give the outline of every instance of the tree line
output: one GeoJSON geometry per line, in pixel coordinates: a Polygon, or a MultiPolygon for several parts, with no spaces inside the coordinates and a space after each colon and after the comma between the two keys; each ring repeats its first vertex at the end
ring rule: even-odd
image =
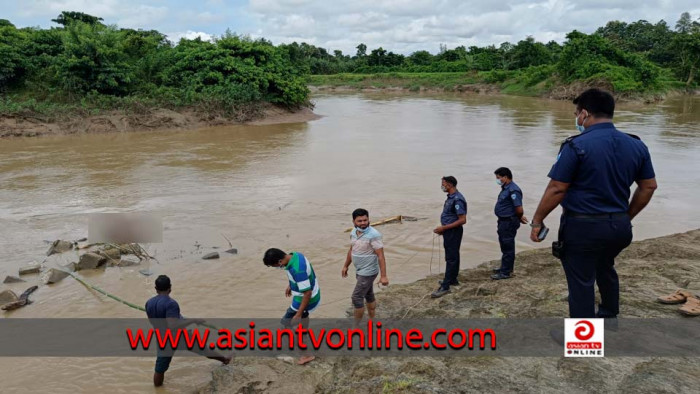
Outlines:
{"type": "Polygon", "coordinates": [[[490,81],[497,82],[515,74],[514,71],[530,69],[528,73],[519,73],[523,77],[541,81],[544,76],[556,74],[561,82],[566,83],[576,80],[608,80],[621,90],[654,90],[664,80],[672,79],[688,86],[696,86],[696,76],[700,61],[700,19],[694,22],[688,12],[682,14],[673,28],[662,20],[655,24],[642,20],[630,23],[613,21],[589,35],[576,31],[569,32],[563,45],[553,41],[543,43],[535,41],[533,37],[528,37],[514,44],[506,41],[498,46],[460,46],[450,49],[441,44],[438,53],[434,55],[423,49],[406,56],[389,51],[381,47],[369,51],[365,44],[358,44],[355,55],[347,55],[336,49],[331,54],[328,50],[305,43],[293,43],[280,46],[288,52],[291,60],[296,66],[314,74],[408,72],[449,72],[490,71],[490,81]]]}

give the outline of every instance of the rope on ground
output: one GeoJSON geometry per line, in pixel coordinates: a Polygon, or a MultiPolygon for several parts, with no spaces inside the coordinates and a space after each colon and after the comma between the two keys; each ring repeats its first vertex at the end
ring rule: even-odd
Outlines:
{"type": "Polygon", "coordinates": [[[417,302],[417,303],[408,308],[406,312],[400,319],[401,320],[403,320],[413,308],[420,304],[426,297],[430,295],[430,293],[429,293],[425,295],[417,302]]]}
{"type": "MultiPolygon", "coordinates": [[[[146,312],[145,308],[137,305],[125,300],[102,289],[98,287],[88,283],[73,273],[65,270],[59,270],[65,273],[72,277],[80,283],[86,287],[93,290],[98,292],[112,299],[139,311],[146,312]]],[[[209,324],[201,323],[200,325],[217,330],[218,330],[218,327],[209,324]]]]}

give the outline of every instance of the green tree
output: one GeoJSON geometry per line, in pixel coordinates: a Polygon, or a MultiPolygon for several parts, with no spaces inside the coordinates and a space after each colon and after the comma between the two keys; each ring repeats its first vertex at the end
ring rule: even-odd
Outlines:
{"type": "Polygon", "coordinates": [[[433,55],[427,51],[423,50],[417,51],[412,53],[408,58],[409,62],[412,64],[422,66],[426,66],[432,63],[433,59],[433,55]]]}
{"type": "Polygon", "coordinates": [[[379,48],[372,50],[368,58],[368,65],[373,66],[378,66],[387,65],[386,58],[387,54],[387,50],[380,47],[379,48]]]}
{"type": "Polygon", "coordinates": [[[543,44],[535,41],[532,36],[528,36],[525,40],[521,40],[518,44],[513,47],[512,54],[513,67],[517,69],[532,66],[537,66],[552,63],[552,56],[548,48],[543,44]]]}
{"type": "Polygon", "coordinates": [[[64,26],[67,26],[75,22],[81,22],[92,25],[101,24],[100,22],[103,21],[103,18],[96,17],[91,15],[80,12],[68,11],[63,11],[56,19],[52,19],[51,21],[64,26]]]}
{"type": "Polygon", "coordinates": [[[10,23],[1,25],[0,26],[0,90],[4,90],[6,86],[18,83],[20,79],[26,71],[26,58],[22,56],[21,49],[24,45],[25,35],[13,25],[10,23]]]}
{"type": "Polygon", "coordinates": [[[700,67],[700,31],[696,30],[678,34],[674,39],[672,47],[675,49],[678,55],[679,63],[676,69],[679,75],[685,82],[687,86],[693,84],[698,67],[700,67]]]}
{"type": "Polygon", "coordinates": [[[99,24],[90,24],[79,21],[75,21],[67,25],[63,40],[64,52],[57,58],[57,76],[66,90],[72,94],[79,93],[85,93],[93,91],[106,94],[124,95],[128,93],[133,77],[133,66],[129,61],[123,47],[122,35],[116,28],[99,24]]]}
{"type": "Polygon", "coordinates": [[[683,12],[680,17],[675,26],[676,31],[682,34],[686,34],[690,33],[693,27],[693,22],[689,13],[687,12],[683,12]]]}

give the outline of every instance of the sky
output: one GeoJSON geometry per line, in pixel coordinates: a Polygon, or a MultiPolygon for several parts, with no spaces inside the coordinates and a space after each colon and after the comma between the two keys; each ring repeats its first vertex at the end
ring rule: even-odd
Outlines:
{"type": "Polygon", "coordinates": [[[8,19],[18,27],[36,26],[46,28],[57,25],[51,21],[62,11],[79,11],[104,18],[104,23],[135,29],[157,30],[167,35],[170,40],[178,41],[181,37],[210,39],[228,30],[255,38],[263,37],[275,43],[305,42],[331,50],[340,49],[346,54],[355,54],[358,43],[365,43],[370,50],[379,47],[406,55],[418,50],[437,53],[442,43],[448,47],[498,45],[506,41],[516,43],[530,35],[542,42],[553,40],[562,43],[567,33],[573,30],[590,33],[612,20],[631,22],[643,19],[655,23],[662,19],[673,29],[682,12],[689,12],[694,20],[700,17],[700,0],[589,0],[585,1],[563,0],[528,1],[520,0],[354,0],[348,1],[320,0],[150,0],[0,0],[0,19],[8,19]]]}

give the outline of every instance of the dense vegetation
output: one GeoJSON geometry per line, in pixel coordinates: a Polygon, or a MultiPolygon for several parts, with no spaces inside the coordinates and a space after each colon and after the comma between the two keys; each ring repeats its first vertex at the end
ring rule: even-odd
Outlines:
{"type": "Polygon", "coordinates": [[[429,86],[439,87],[447,81],[457,78],[458,82],[500,83],[512,91],[536,93],[547,90],[558,84],[569,84],[576,81],[602,83],[621,94],[664,91],[670,88],[694,87],[698,85],[696,75],[700,66],[700,24],[687,13],[683,13],[673,29],[663,20],[655,24],[642,20],[631,23],[613,21],[589,35],[574,31],[568,34],[563,45],[553,41],[543,44],[529,37],[514,44],[506,42],[499,46],[446,48],[442,46],[436,56],[426,51],[418,51],[406,56],[389,52],[381,47],[368,52],[366,45],[360,43],[354,56],[345,55],[336,50],[332,55],[325,50],[304,43],[284,45],[295,65],[317,75],[310,78],[312,84],[348,84],[352,86],[362,86],[362,80],[380,84],[393,80],[405,80],[409,87],[417,80],[432,82],[429,86]],[[466,73],[460,78],[440,73],[466,73]],[[413,82],[406,73],[414,73],[413,82]],[[333,78],[324,75],[341,74],[333,78]]]}
{"type": "Polygon", "coordinates": [[[41,112],[64,109],[68,107],[92,109],[109,108],[134,108],[146,106],[163,106],[168,107],[199,106],[209,111],[217,110],[233,112],[250,103],[269,102],[293,108],[308,103],[308,91],[303,73],[289,61],[286,51],[263,39],[255,40],[227,33],[211,42],[185,39],[173,46],[160,32],[117,28],[103,24],[100,18],[76,12],[64,12],[54,21],[62,26],[49,29],[27,28],[18,29],[7,20],[0,21],[0,113],[16,112],[25,108],[41,112]]]}
{"type": "Polygon", "coordinates": [[[700,66],[700,24],[684,12],[672,29],[664,20],[654,24],[642,20],[631,23],[613,21],[589,35],[572,31],[562,45],[553,41],[545,44],[528,37],[515,44],[503,43],[499,46],[442,48],[436,55],[422,49],[407,56],[378,48],[369,51],[365,44],[359,44],[353,56],[303,43],[275,45],[264,39],[254,40],[228,32],[210,42],[199,39],[170,42],[158,31],[132,30],[104,24],[101,18],[78,12],[64,12],[53,20],[59,26],[48,29],[17,28],[9,21],[0,19],[0,115],[28,110],[36,112],[64,112],[68,109],[133,109],[153,107],[193,107],[232,115],[242,107],[268,102],[294,108],[308,104],[307,81],[317,85],[327,83],[361,85],[365,80],[380,79],[387,83],[417,89],[424,85],[448,88],[465,84],[481,83],[496,84],[509,93],[538,94],[573,83],[603,83],[620,94],[658,92],[674,88],[694,88],[698,86],[696,75],[700,66]]]}

